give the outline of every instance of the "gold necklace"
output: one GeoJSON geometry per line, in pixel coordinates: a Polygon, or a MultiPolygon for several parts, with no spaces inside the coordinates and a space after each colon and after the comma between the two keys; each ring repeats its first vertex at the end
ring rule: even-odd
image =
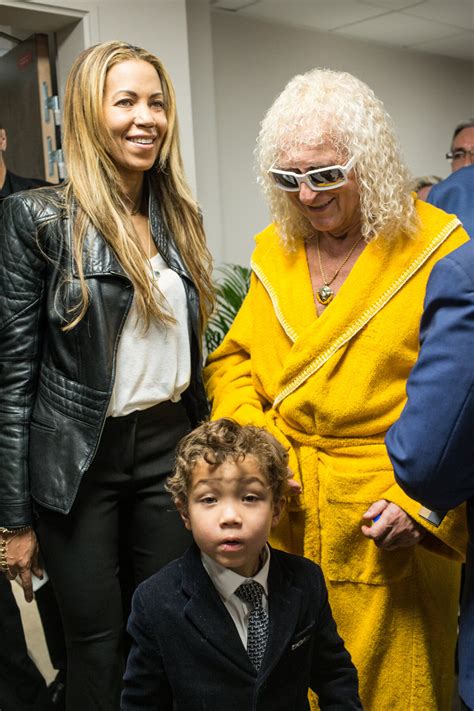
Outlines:
{"type": "Polygon", "coordinates": [[[319,234],[316,234],[316,240],[317,252],[320,271],[323,281],[323,285],[317,290],[316,295],[317,301],[322,305],[327,305],[334,299],[334,292],[330,287],[354,251],[356,247],[362,239],[362,236],[354,243],[330,280],[327,279],[323,269],[321,258],[319,242],[319,234]]]}

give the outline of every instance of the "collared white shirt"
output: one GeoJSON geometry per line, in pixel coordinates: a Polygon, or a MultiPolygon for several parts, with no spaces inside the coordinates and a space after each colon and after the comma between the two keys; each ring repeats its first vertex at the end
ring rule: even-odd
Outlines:
{"type": "Polygon", "coordinates": [[[245,649],[247,649],[247,639],[248,621],[251,608],[248,604],[235,595],[235,591],[242,583],[255,581],[261,584],[265,593],[262,597],[262,607],[268,612],[268,576],[270,560],[270,549],[266,544],[262,554],[264,562],[261,568],[256,575],[250,578],[244,577],[221,565],[205,554],[201,553],[202,563],[212,582],[234,622],[245,649]]]}

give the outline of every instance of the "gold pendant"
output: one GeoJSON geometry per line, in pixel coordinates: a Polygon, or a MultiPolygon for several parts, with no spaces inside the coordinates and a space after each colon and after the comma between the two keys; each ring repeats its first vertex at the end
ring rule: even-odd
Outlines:
{"type": "Polygon", "coordinates": [[[323,284],[321,288],[317,290],[316,295],[317,301],[322,305],[326,305],[330,303],[334,297],[334,293],[327,284],[323,284]]]}

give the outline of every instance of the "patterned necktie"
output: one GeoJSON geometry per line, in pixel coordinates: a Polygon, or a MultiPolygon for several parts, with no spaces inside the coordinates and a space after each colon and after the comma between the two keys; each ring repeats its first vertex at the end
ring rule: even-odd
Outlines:
{"type": "Polygon", "coordinates": [[[248,621],[247,642],[247,650],[250,660],[257,670],[259,671],[267,643],[269,622],[268,615],[262,605],[262,596],[264,593],[264,589],[262,585],[254,580],[250,582],[241,584],[235,591],[236,595],[251,607],[248,621]]]}

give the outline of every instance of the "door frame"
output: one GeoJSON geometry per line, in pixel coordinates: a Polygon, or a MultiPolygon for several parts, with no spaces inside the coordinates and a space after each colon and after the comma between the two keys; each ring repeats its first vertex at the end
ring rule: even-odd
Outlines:
{"type": "Polygon", "coordinates": [[[56,64],[60,101],[62,102],[67,75],[75,59],[83,49],[99,42],[98,12],[96,7],[81,10],[21,0],[0,0],[0,25],[21,28],[36,33],[55,33],[57,50],[56,64]]]}

